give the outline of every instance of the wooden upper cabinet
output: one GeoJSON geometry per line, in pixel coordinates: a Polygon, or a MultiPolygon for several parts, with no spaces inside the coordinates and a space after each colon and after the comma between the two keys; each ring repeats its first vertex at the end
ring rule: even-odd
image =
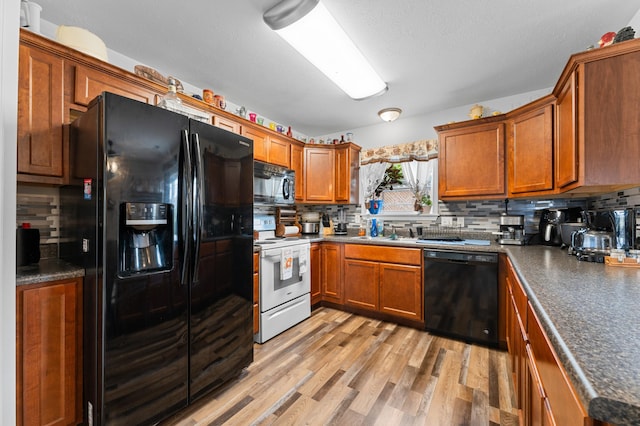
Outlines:
{"type": "Polygon", "coordinates": [[[63,134],[64,112],[64,59],[34,47],[21,44],[19,48],[19,85],[18,92],[17,177],[19,181],[39,181],[34,175],[54,178],[49,183],[62,183],[64,167],[64,145],[63,134]]]}
{"type": "Polygon", "coordinates": [[[241,124],[238,122],[225,117],[213,114],[212,119],[212,124],[215,126],[237,134],[241,134],[241,124]]]}
{"type": "Polygon", "coordinates": [[[76,65],[75,70],[75,84],[73,102],[79,105],[87,106],[94,98],[104,91],[116,94],[143,102],[149,104],[155,104],[155,93],[125,81],[121,78],[108,74],[101,70],[94,69],[80,65],[76,65]]]}
{"type": "Polygon", "coordinates": [[[305,172],[304,180],[305,202],[334,202],[335,161],[334,150],[318,147],[310,148],[306,146],[304,150],[305,156],[304,166],[305,172]]]}
{"type": "Polygon", "coordinates": [[[282,137],[280,137],[273,135],[269,135],[268,161],[269,163],[278,165],[289,168],[291,163],[291,159],[290,142],[282,137]]]}
{"type": "Polygon", "coordinates": [[[551,95],[540,100],[514,111],[514,118],[508,121],[509,131],[507,142],[507,169],[509,196],[514,197],[532,194],[537,196],[541,192],[550,193],[554,190],[553,169],[553,107],[554,99],[551,95]]]}
{"type": "Polygon", "coordinates": [[[640,96],[640,40],[636,39],[573,55],[564,70],[553,92],[558,99],[557,118],[557,184],[562,190],[585,195],[616,191],[640,185],[640,144],[637,139],[640,134],[640,121],[638,113],[638,100],[640,96]]]}
{"type": "Polygon", "coordinates": [[[253,140],[254,155],[254,159],[257,160],[267,162],[268,160],[268,134],[261,130],[251,126],[241,126],[241,134],[246,137],[253,140]]]}
{"type": "Polygon", "coordinates": [[[304,188],[304,177],[305,173],[304,164],[304,150],[303,146],[291,142],[290,149],[291,164],[290,168],[295,171],[295,201],[300,202],[304,201],[304,197],[305,193],[304,188]]]}
{"type": "Polygon", "coordinates": [[[468,199],[481,198],[487,199],[496,198],[504,198],[506,193],[505,178],[505,125],[503,121],[495,121],[491,118],[477,124],[470,121],[452,125],[439,126],[435,128],[439,134],[439,197],[444,200],[468,199]]]}
{"type": "Polygon", "coordinates": [[[338,146],[335,150],[335,202],[339,203],[358,204],[359,200],[359,156],[360,148],[352,144],[338,146]]]}
{"type": "Polygon", "coordinates": [[[568,78],[563,86],[557,94],[555,131],[556,135],[555,160],[555,184],[560,190],[578,181],[578,143],[576,131],[577,120],[576,109],[576,85],[577,71],[568,78]]]}

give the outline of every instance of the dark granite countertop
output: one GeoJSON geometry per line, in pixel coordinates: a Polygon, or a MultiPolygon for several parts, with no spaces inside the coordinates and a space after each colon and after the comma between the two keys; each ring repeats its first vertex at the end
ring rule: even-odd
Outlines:
{"type": "Polygon", "coordinates": [[[590,417],[617,425],[640,425],[640,268],[617,268],[589,262],[581,262],[558,247],[538,246],[512,246],[500,245],[492,240],[488,246],[472,245],[456,246],[418,243],[411,239],[363,238],[328,236],[323,240],[347,243],[369,244],[456,250],[502,252],[509,256],[533,307],[559,358],[590,417]]]}
{"type": "Polygon", "coordinates": [[[85,276],[85,269],[58,259],[42,259],[39,263],[25,266],[17,267],[16,274],[16,286],[25,285],[72,278],[81,277],[85,276]]]}

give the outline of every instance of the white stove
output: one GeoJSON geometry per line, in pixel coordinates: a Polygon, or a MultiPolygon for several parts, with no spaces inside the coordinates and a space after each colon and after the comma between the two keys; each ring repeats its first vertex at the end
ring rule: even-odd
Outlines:
{"type": "Polygon", "coordinates": [[[259,332],[254,335],[254,340],[259,343],[263,343],[305,319],[310,316],[310,244],[308,240],[295,237],[275,237],[275,217],[268,215],[255,215],[254,220],[254,229],[257,233],[254,243],[260,246],[260,296],[259,300],[260,316],[260,323],[259,332]]]}

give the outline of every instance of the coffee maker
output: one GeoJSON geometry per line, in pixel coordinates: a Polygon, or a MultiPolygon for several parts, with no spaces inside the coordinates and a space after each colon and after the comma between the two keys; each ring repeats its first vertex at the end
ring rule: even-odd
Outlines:
{"type": "Polygon", "coordinates": [[[615,209],[608,212],[614,234],[613,247],[617,249],[621,249],[626,251],[637,248],[636,233],[636,213],[634,209],[626,208],[628,209],[615,209]]]}
{"type": "Polygon", "coordinates": [[[541,213],[539,225],[539,242],[544,245],[561,246],[562,244],[562,236],[560,226],[561,223],[570,222],[574,222],[581,220],[582,208],[578,207],[574,207],[570,208],[544,209],[541,213]]]}
{"type": "Polygon", "coordinates": [[[338,211],[338,222],[335,226],[334,233],[336,235],[347,235],[347,225],[346,214],[343,208],[339,206],[338,211]]]}
{"type": "Polygon", "coordinates": [[[137,203],[122,203],[120,210],[120,229],[119,233],[120,257],[120,274],[124,276],[161,270],[169,270],[172,266],[172,233],[171,205],[162,203],[137,203]]]}
{"type": "Polygon", "coordinates": [[[497,242],[504,245],[524,245],[525,243],[524,215],[509,215],[503,212],[500,217],[499,236],[497,242]]]}

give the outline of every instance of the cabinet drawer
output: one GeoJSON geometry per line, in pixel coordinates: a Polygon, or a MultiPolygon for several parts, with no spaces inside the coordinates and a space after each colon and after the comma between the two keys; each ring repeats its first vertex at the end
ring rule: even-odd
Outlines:
{"type": "Polygon", "coordinates": [[[374,261],[421,266],[422,254],[422,249],[416,249],[397,247],[388,247],[354,244],[345,244],[345,258],[360,259],[374,261]]]}
{"type": "Polygon", "coordinates": [[[527,323],[527,303],[528,299],[520,282],[510,261],[509,260],[508,280],[507,280],[516,308],[517,312],[520,316],[524,326],[526,327],[527,323]]]}
{"type": "Polygon", "coordinates": [[[530,345],[543,388],[556,424],[569,426],[576,425],[584,425],[587,420],[587,414],[579,400],[566,374],[557,357],[530,304],[527,306],[528,326],[528,333],[530,345]]]}

